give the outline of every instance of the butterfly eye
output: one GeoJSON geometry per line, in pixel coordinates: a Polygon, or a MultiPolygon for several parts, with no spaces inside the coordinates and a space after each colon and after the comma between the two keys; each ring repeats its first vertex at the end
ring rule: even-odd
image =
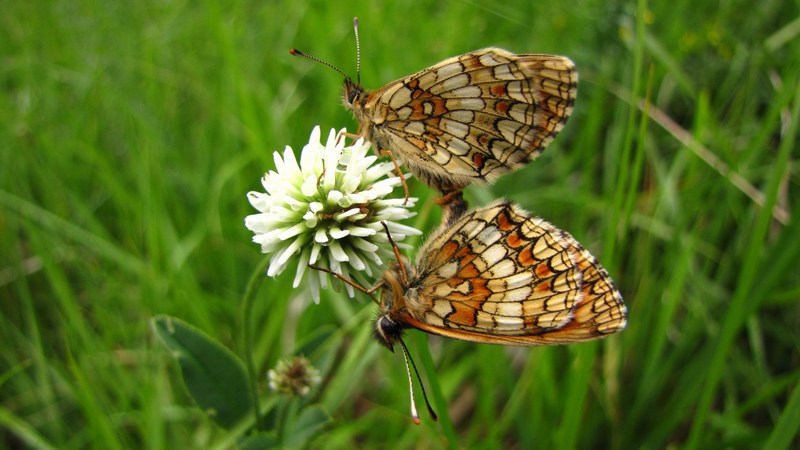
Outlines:
{"type": "Polygon", "coordinates": [[[344,98],[347,105],[353,105],[360,97],[363,91],[361,87],[348,78],[345,79],[344,92],[344,98]]]}

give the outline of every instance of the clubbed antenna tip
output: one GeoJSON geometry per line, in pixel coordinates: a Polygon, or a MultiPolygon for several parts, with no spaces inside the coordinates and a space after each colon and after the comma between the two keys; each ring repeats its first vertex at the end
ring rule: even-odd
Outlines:
{"type": "Polygon", "coordinates": [[[325,61],[311,55],[302,52],[292,47],[289,52],[293,55],[303,57],[324,65],[334,70],[343,76],[349,79],[348,75],[346,74],[340,69],[325,61]]]}

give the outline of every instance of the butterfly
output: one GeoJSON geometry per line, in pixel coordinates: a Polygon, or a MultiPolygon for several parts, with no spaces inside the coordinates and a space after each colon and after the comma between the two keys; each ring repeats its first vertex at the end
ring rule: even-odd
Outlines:
{"type": "Polygon", "coordinates": [[[591,254],[566,232],[508,202],[501,201],[465,214],[434,232],[419,251],[418,260],[414,266],[401,259],[385,272],[381,281],[380,313],[375,323],[375,337],[390,349],[400,339],[404,329],[415,328],[429,333],[472,342],[527,346],[563,344],[600,338],[625,329],[627,312],[621,296],[608,273],[591,254]]]}
{"type": "MultiPolygon", "coordinates": [[[[470,211],[439,227],[419,250],[416,264],[412,265],[402,257],[391,239],[397,261],[384,272],[382,279],[369,289],[323,268],[313,267],[332,274],[371,296],[377,289],[382,289],[373,334],[376,340],[391,350],[399,342],[402,347],[410,383],[409,352],[402,338],[405,329],[414,328],[432,334],[473,342],[522,346],[553,345],[587,341],[604,337],[624,329],[627,323],[627,311],[620,294],[608,273],[590,253],[568,233],[537,217],[531,216],[517,205],[502,200],[485,207],[470,211]]],[[[411,409],[414,422],[420,423],[411,390],[411,409]]],[[[429,412],[436,417],[425,395],[429,412]]]]}
{"type": "Polygon", "coordinates": [[[448,59],[414,74],[389,83],[374,91],[367,91],[360,83],[360,73],[355,81],[335,66],[293,49],[291,54],[308,57],[332,68],[344,76],[343,104],[353,113],[359,124],[358,137],[363,137],[379,151],[388,151],[397,156],[414,175],[446,196],[450,193],[459,191],[471,183],[491,183],[503,174],[517,169],[538,156],[560,131],[571,114],[577,91],[578,76],[573,62],[567,57],[542,54],[515,54],[499,48],[485,48],[448,59]]]}

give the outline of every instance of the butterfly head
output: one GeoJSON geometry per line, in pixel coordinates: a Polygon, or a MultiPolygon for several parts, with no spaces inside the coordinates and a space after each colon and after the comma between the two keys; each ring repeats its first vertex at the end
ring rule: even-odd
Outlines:
{"type": "Polygon", "coordinates": [[[396,322],[387,314],[383,314],[376,318],[374,324],[373,337],[380,343],[393,352],[394,345],[400,338],[402,336],[403,328],[400,324],[396,322]]]}
{"type": "Polygon", "coordinates": [[[383,283],[379,307],[379,314],[374,324],[374,337],[382,344],[393,351],[393,344],[400,340],[404,326],[402,318],[406,313],[406,296],[408,289],[408,274],[414,271],[403,258],[396,263],[392,264],[389,269],[384,272],[383,283]],[[403,264],[402,271],[400,264],[403,264]]]}
{"type": "Polygon", "coordinates": [[[342,101],[346,109],[355,112],[358,105],[360,105],[365,93],[365,89],[359,84],[348,77],[345,77],[342,97],[342,101]]]}

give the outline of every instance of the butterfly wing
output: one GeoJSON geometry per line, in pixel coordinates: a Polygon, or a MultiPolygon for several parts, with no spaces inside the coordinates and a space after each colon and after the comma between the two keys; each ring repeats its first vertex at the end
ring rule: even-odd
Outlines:
{"type": "Polygon", "coordinates": [[[491,182],[501,175],[518,168],[539,155],[561,130],[572,111],[577,89],[577,73],[571,59],[559,56],[530,54],[516,55],[498,48],[487,48],[452,58],[403,79],[393,82],[367,96],[363,105],[353,108],[367,138],[382,149],[394,150],[416,175],[434,187],[444,191],[460,189],[473,182],[491,182]]]}
{"type": "Polygon", "coordinates": [[[626,311],[620,295],[607,273],[590,253],[569,235],[543,220],[530,216],[514,204],[500,202],[466,214],[454,223],[436,232],[421,250],[416,273],[406,292],[404,315],[397,319],[427,332],[469,341],[518,345],[549,345],[593,339],[621,330],[626,324],[626,311]]]}

